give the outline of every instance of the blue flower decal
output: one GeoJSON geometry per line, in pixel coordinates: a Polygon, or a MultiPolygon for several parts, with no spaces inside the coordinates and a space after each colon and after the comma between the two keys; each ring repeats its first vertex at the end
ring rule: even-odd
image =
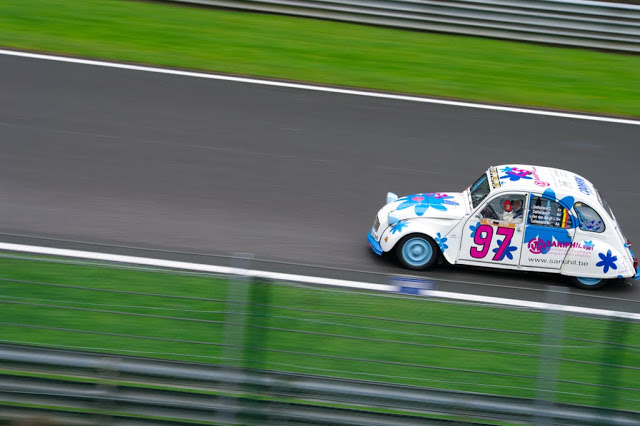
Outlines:
{"type": "Polygon", "coordinates": [[[397,232],[402,232],[403,228],[407,227],[408,225],[406,221],[400,221],[391,226],[391,233],[394,234],[397,232]]]}
{"type": "Polygon", "coordinates": [[[403,197],[397,201],[402,202],[395,208],[398,210],[402,210],[410,207],[414,207],[417,216],[422,216],[430,207],[436,210],[443,211],[447,211],[447,205],[459,205],[459,203],[450,200],[455,197],[446,194],[436,193],[422,193],[420,194],[416,194],[403,197]]]}
{"type": "Polygon", "coordinates": [[[583,243],[584,248],[590,250],[594,248],[595,246],[595,245],[591,240],[589,241],[584,241],[584,245],[583,243]]]}
{"type": "Polygon", "coordinates": [[[445,237],[442,237],[440,233],[437,233],[437,238],[436,236],[435,240],[439,247],[442,253],[448,248],[448,246],[445,242],[449,239],[445,237]]]}
{"type": "Polygon", "coordinates": [[[481,222],[477,222],[476,225],[472,225],[468,228],[472,231],[471,236],[471,238],[474,238],[476,233],[477,228],[481,225],[481,222]]]}
{"type": "Polygon", "coordinates": [[[520,169],[513,167],[506,167],[500,170],[506,174],[504,176],[500,176],[500,179],[508,179],[511,181],[517,181],[521,179],[532,179],[531,174],[533,173],[528,170],[520,169]]]}
{"type": "Polygon", "coordinates": [[[611,269],[617,270],[615,262],[617,260],[617,256],[612,256],[611,250],[609,249],[606,254],[600,253],[597,255],[600,257],[601,261],[595,264],[598,267],[603,267],[603,272],[606,273],[611,269]]]}
{"type": "MultiPolygon", "coordinates": [[[[498,260],[503,260],[505,256],[509,259],[513,261],[513,253],[511,253],[517,251],[517,247],[515,246],[509,245],[504,251],[501,256],[498,260]]],[[[497,240],[498,247],[494,248],[492,251],[497,254],[497,253],[503,242],[502,240],[497,240]]]]}

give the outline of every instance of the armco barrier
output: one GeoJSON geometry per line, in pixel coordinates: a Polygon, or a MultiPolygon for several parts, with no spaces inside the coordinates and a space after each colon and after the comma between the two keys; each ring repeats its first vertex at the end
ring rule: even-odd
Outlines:
{"type": "MultiPolygon", "coordinates": [[[[109,425],[128,424],[132,420],[159,418],[174,424],[185,422],[227,424],[351,424],[422,425],[429,414],[464,416],[468,419],[499,421],[530,422],[541,408],[532,400],[347,380],[297,374],[233,369],[210,365],[192,364],[83,352],[76,352],[15,345],[0,345],[0,367],[6,372],[0,376],[0,411],[20,415],[21,407],[30,406],[23,413],[34,413],[34,407],[48,407],[46,412],[53,418],[83,417],[101,423],[100,418],[109,418],[109,425]],[[33,377],[34,372],[54,374],[58,377],[33,377]],[[29,376],[22,376],[21,371],[30,371],[29,376]],[[60,378],[68,375],[76,376],[68,379],[60,378]]],[[[563,404],[547,407],[546,417],[564,424],[638,425],[640,413],[606,410],[563,404]]],[[[428,424],[440,424],[433,417],[428,424]]]]}
{"type": "Polygon", "coordinates": [[[445,33],[449,33],[600,49],[640,53],[640,6],[624,4],[587,1],[537,0],[437,0],[431,1],[407,0],[171,0],[177,2],[317,18],[445,33]]]}

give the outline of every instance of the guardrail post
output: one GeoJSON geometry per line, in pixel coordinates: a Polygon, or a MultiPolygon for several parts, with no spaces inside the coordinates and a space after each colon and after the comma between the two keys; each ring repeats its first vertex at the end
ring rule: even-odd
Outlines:
{"type": "MultiPolygon", "coordinates": [[[[245,343],[247,308],[250,280],[247,274],[229,277],[227,288],[227,298],[224,329],[223,334],[223,349],[222,354],[223,362],[227,369],[233,370],[240,378],[237,383],[229,383],[228,389],[231,394],[241,394],[243,390],[243,373],[245,350],[245,343]]],[[[236,396],[220,396],[220,406],[227,408],[217,413],[215,422],[225,424],[234,424],[238,423],[236,419],[240,411],[240,402],[236,396]]],[[[232,259],[232,268],[248,271],[253,255],[237,252],[232,259]]]]}
{"type": "MultiPolygon", "coordinates": [[[[264,350],[267,346],[268,335],[269,307],[272,287],[269,283],[253,279],[249,288],[250,296],[248,323],[246,334],[245,357],[245,367],[256,378],[263,376],[262,371],[266,369],[265,354],[264,350]]],[[[246,413],[251,423],[260,424],[269,424],[269,419],[263,409],[264,404],[269,403],[263,399],[270,393],[267,385],[255,384],[245,388],[252,396],[251,401],[248,405],[246,413]]]]}
{"type": "Polygon", "coordinates": [[[250,326],[247,330],[247,342],[245,360],[245,367],[251,369],[256,369],[260,370],[265,368],[265,353],[263,349],[267,346],[268,330],[270,293],[271,285],[261,281],[254,280],[251,284],[250,291],[249,318],[250,326]]]}
{"type": "Polygon", "coordinates": [[[618,399],[621,368],[625,351],[624,347],[629,331],[629,321],[623,318],[619,320],[610,320],[608,325],[607,340],[608,344],[603,352],[602,365],[601,370],[600,405],[610,410],[615,410],[618,399]]]}
{"type": "Polygon", "coordinates": [[[119,359],[107,358],[101,358],[98,370],[98,382],[96,386],[98,395],[96,411],[96,424],[103,425],[110,425],[115,423],[111,413],[119,411],[115,399],[118,390],[117,386],[118,372],[118,367],[119,359]]]}
{"type": "MultiPolygon", "coordinates": [[[[229,278],[227,289],[227,298],[225,318],[225,323],[223,333],[223,360],[226,365],[239,368],[243,367],[244,361],[245,332],[250,280],[246,274],[229,278]]],[[[248,270],[253,256],[249,254],[236,254],[232,260],[232,267],[237,269],[248,270]]]]}
{"type": "MultiPolygon", "coordinates": [[[[553,424],[553,418],[547,413],[551,413],[555,400],[556,385],[558,373],[558,359],[561,353],[562,339],[564,323],[564,313],[549,309],[545,315],[542,333],[542,344],[540,352],[536,407],[537,405],[536,415],[534,419],[534,424],[539,425],[544,425],[553,424]]],[[[547,286],[546,301],[549,305],[561,305],[565,304],[568,290],[563,287],[547,286]]]]}

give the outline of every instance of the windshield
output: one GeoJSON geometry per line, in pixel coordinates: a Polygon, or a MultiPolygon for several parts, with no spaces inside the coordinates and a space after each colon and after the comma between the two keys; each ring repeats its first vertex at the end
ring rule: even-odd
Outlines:
{"type": "Polygon", "coordinates": [[[482,202],[490,192],[490,185],[486,174],[483,174],[469,189],[470,191],[473,207],[474,208],[482,202]]]}

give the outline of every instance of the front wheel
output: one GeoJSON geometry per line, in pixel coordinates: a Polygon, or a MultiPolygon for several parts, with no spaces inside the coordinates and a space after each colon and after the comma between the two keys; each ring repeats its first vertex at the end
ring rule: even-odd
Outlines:
{"type": "Polygon", "coordinates": [[[417,270],[426,270],[436,262],[438,255],[438,249],[436,243],[428,236],[417,234],[413,234],[404,237],[396,246],[396,254],[401,264],[408,269],[417,270]]]}
{"type": "Polygon", "coordinates": [[[594,290],[602,288],[607,282],[603,279],[596,278],[578,277],[572,277],[573,283],[576,287],[589,290],[594,290]]]}

